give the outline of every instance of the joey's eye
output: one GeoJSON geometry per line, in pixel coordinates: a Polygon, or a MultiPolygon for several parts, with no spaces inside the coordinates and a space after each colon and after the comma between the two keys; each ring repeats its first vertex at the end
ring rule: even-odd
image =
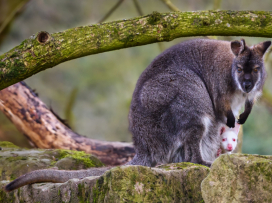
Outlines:
{"type": "Polygon", "coordinates": [[[237,72],[240,73],[241,73],[243,69],[241,67],[237,67],[237,72]]]}
{"type": "Polygon", "coordinates": [[[233,138],[232,140],[235,142],[237,140],[233,138]]]}
{"type": "Polygon", "coordinates": [[[226,138],[223,138],[222,140],[223,142],[226,141],[226,138]]]}

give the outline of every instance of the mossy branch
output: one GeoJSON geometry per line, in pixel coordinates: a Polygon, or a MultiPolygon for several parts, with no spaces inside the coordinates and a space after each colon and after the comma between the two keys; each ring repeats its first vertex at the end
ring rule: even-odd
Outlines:
{"type": "Polygon", "coordinates": [[[0,90],[27,78],[36,73],[66,61],[84,56],[130,47],[144,45],[164,41],[170,41],[179,37],[220,35],[221,36],[243,36],[272,37],[272,12],[256,11],[202,11],[198,12],[183,12],[163,13],[153,12],[152,14],[127,20],[114,21],[112,22],[73,28],[62,32],[51,34],[44,32],[40,32],[25,40],[19,45],[15,47],[11,50],[0,56],[0,90]]]}

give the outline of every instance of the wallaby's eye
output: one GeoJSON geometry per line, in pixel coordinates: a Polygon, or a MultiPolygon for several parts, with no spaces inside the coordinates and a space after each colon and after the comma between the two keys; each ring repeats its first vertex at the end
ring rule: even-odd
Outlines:
{"type": "Polygon", "coordinates": [[[253,71],[254,73],[258,73],[259,69],[260,68],[254,68],[253,71]]]}
{"type": "Polygon", "coordinates": [[[243,69],[241,67],[237,67],[237,72],[240,73],[241,73],[243,69]]]}
{"type": "Polygon", "coordinates": [[[234,143],[235,141],[237,140],[233,138],[234,143]]]}
{"type": "Polygon", "coordinates": [[[253,69],[253,70],[254,73],[258,73],[260,69],[261,68],[257,65],[255,65],[253,69]]]}
{"type": "Polygon", "coordinates": [[[223,142],[226,141],[226,138],[223,138],[222,140],[223,142]]]}

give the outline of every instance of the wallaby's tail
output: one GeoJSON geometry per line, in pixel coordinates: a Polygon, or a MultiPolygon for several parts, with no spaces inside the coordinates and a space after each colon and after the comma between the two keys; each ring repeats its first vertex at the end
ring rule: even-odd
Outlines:
{"type": "Polygon", "coordinates": [[[98,176],[102,175],[108,170],[113,167],[105,167],[101,168],[93,168],[85,170],[70,171],[62,170],[55,170],[49,169],[39,170],[33,171],[23,175],[11,182],[7,185],[4,187],[5,191],[9,192],[23,186],[28,184],[45,182],[62,183],[68,181],[69,179],[76,178],[80,179],[91,176],[98,176]]]}

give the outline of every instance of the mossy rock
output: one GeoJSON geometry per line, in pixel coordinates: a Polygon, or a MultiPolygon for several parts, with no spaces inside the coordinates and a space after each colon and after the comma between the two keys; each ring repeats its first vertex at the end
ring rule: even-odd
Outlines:
{"type": "Polygon", "coordinates": [[[170,164],[158,167],[159,168],[151,168],[140,166],[129,166],[117,167],[107,172],[106,174],[99,178],[93,190],[93,202],[190,202],[194,203],[203,202],[200,187],[201,181],[206,177],[210,169],[204,166],[190,163],[177,163],[175,164],[170,164]]]}
{"type": "Polygon", "coordinates": [[[25,149],[17,147],[11,143],[7,142],[0,142],[0,148],[1,146],[0,155],[0,180],[13,180],[18,177],[24,174],[34,170],[50,168],[57,167],[58,169],[75,170],[84,169],[92,167],[98,167],[103,166],[102,162],[94,156],[79,151],[65,150],[56,149],[52,150],[38,149],[25,149]]]}
{"type": "Polygon", "coordinates": [[[201,183],[202,195],[205,203],[224,202],[253,202],[272,203],[272,156],[249,155],[241,154],[233,154],[231,155],[221,155],[213,164],[210,172],[206,179],[201,183]]]}
{"type": "MultiPolygon", "coordinates": [[[[21,188],[10,193],[0,192],[0,201],[7,202],[11,202],[15,199],[24,202],[57,202],[68,202],[72,203],[85,202],[154,202],[189,202],[194,203],[203,202],[200,187],[201,181],[206,177],[210,169],[204,166],[187,163],[179,163],[177,164],[170,164],[156,168],[152,168],[141,166],[126,166],[116,167],[108,171],[101,177],[95,176],[82,179],[72,179],[64,183],[44,183],[28,185],[21,188]]],[[[2,184],[0,181],[0,187],[7,183],[2,181],[2,184]]]]}

